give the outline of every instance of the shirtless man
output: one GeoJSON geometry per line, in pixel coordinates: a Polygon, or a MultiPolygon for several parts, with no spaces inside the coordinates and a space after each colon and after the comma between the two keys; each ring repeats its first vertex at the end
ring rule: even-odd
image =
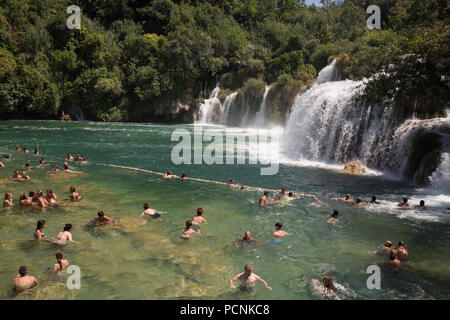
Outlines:
{"type": "Polygon", "coordinates": [[[265,191],[263,195],[263,196],[260,197],[259,204],[260,207],[264,207],[266,204],[267,198],[269,195],[269,191],[265,191]]]}
{"type": "Polygon", "coordinates": [[[198,208],[197,210],[197,214],[194,218],[193,216],[192,223],[194,225],[199,226],[203,223],[207,224],[207,220],[206,219],[202,217],[203,211],[203,209],[202,208],[198,208]]]}
{"type": "Polygon", "coordinates": [[[347,195],[343,198],[332,198],[332,200],[335,200],[349,202],[354,203],[355,201],[351,196],[350,194],[345,194],[347,195]]]}
{"type": "Polygon", "coordinates": [[[233,278],[230,281],[230,288],[234,289],[236,288],[233,282],[236,280],[240,280],[241,282],[239,289],[244,292],[253,292],[255,289],[255,282],[258,281],[262,282],[267,289],[272,290],[272,288],[267,285],[266,281],[265,281],[257,275],[253,273],[253,268],[252,264],[246,264],[245,267],[244,272],[237,275],[233,278]]]}
{"type": "Polygon", "coordinates": [[[392,248],[392,242],[390,241],[386,241],[384,245],[377,253],[379,255],[387,255],[391,252],[392,248]]]}
{"type": "Polygon", "coordinates": [[[395,250],[391,250],[389,254],[389,260],[387,264],[388,267],[395,271],[398,270],[401,264],[401,262],[398,258],[397,251],[395,250]]]}
{"type": "Polygon", "coordinates": [[[182,232],[180,237],[184,239],[188,239],[190,238],[192,234],[200,234],[200,230],[196,231],[190,227],[192,227],[192,222],[191,220],[187,220],[186,223],[186,228],[184,228],[183,227],[182,232]]]}
{"type": "Polygon", "coordinates": [[[157,210],[150,208],[149,204],[145,202],[143,206],[144,210],[141,215],[141,217],[147,216],[151,217],[155,219],[161,216],[159,214],[166,213],[166,212],[157,211],[157,210]]]}
{"type": "Polygon", "coordinates": [[[356,201],[356,202],[353,203],[354,206],[358,206],[359,207],[367,205],[365,204],[367,203],[363,202],[361,197],[358,197],[356,201]]]}
{"type": "Polygon", "coordinates": [[[282,185],[284,186],[281,186],[281,190],[278,190],[278,194],[280,194],[282,196],[286,196],[288,193],[286,189],[286,186],[282,185]]]}
{"type": "Polygon", "coordinates": [[[275,232],[273,232],[273,238],[281,238],[286,236],[290,236],[293,235],[282,230],[282,223],[278,222],[275,225],[275,232]]]}
{"type": "Polygon", "coordinates": [[[91,219],[89,222],[90,223],[96,223],[96,225],[106,224],[111,222],[114,221],[114,220],[106,216],[105,215],[103,211],[99,211],[96,218],[91,219]]]}
{"type": "Polygon", "coordinates": [[[409,207],[408,200],[409,199],[405,197],[402,202],[397,204],[398,207],[409,207]]]}
{"type": "Polygon", "coordinates": [[[12,179],[17,180],[22,180],[22,176],[20,174],[18,170],[16,170],[13,175],[12,178],[12,179]]]}
{"type": "Polygon", "coordinates": [[[377,199],[375,195],[373,195],[371,199],[368,203],[371,204],[379,204],[381,203],[377,202],[377,199]]]}
{"type": "Polygon", "coordinates": [[[235,179],[231,178],[230,177],[229,182],[227,186],[230,188],[239,188],[239,185],[234,184],[234,180],[235,179]]]}
{"type": "Polygon", "coordinates": [[[244,236],[237,239],[233,242],[233,245],[237,248],[239,248],[239,243],[247,243],[245,244],[255,243],[260,247],[262,246],[260,242],[259,242],[255,239],[251,237],[251,235],[250,231],[246,230],[244,236]]]}
{"type": "Polygon", "coordinates": [[[34,287],[38,284],[36,279],[34,278],[36,277],[30,276],[28,274],[28,270],[26,266],[21,266],[19,269],[19,273],[13,281],[13,289],[17,292],[21,292],[34,287]]]}
{"type": "Polygon", "coordinates": [[[419,210],[426,210],[425,201],[423,200],[421,200],[419,204],[419,206],[418,204],[415,208],[419,210]]]}
{"type": "Polygon", "coordinates": [[[408,256],[408,252],[403,241],[399,241],[398,244],[397,248],[396,248],[398,259],[401,261],[407,260],[408,256]]]}
{"type": "Polygon", "coordinates": [[[30,176],[27,175],[26,171],[22,171],[22,179],[27,180],[31,180],[30,176]]]}
{"type": "Polygon", "coordinates": [[[339,216],[339,211],[335,209],[328,220],[327,219],[327,223],[332,224],[335,226],[337,224],[337,220],[339,216]]]}
{"type": "Polygon", "coordinates": [[[171,171],[167,171],[165,175],[161,177],[165,179],[173,178],[177,178],[177,176],[172,174],[172,173],[171,171]]]}

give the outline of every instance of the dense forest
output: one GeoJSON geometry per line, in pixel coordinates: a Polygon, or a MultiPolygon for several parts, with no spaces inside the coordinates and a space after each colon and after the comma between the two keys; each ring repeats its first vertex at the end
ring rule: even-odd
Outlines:
{"type": "Polygon", "coordinates": [[[105,121],[148,121],[191,122],[201,97],[206,97],[218,81],[225,92],[263,90],[266,84],[272,84],[281,100],[290,100],[314,79],[318,72],[333,58],[337,57],[342,75],[352,79],[370,78],[362,98],[373,103],[388,98],[397,106],[425,118],[444,114],[449,105],[449,2],[444,0],[371,0],[321,1],[322,6],[309,6],[298,0],[23,0],[0,0],[0,119],[58,119],[63,112],[74,115],[81,111],[86,119],[105,121]],[[381,8],[381,30],[368,30],[366,8],[374,3],[381,8]],[[66,23],[69,16],[65,9],[74,4],[81,8],[81,29],[68,30],[66,23]]]}

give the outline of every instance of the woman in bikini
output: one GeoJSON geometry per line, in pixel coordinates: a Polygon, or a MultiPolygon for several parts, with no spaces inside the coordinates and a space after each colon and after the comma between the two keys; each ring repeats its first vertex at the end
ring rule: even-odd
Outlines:
{"type": "Polygon", "coordinates": [[[198,231],[196,231],[191,228],[192,226],[192,222],[191,220],[187,220],[186,223],[186,228],[184,228],[182,229],[181,238],[185,239],[189,239],[190,238],[192,234],[200,234],[200,230],[198,231]]]}
{"type": "Polygon", "coordinates": [[[57,250],[55,254],[57,261],[57,262],[53,267],[53,272],[57,272],[62,271],[69,266],[69,264],[68,260],[64,259],[63,260],[64,254],[65,253],[61,250],[57,250]]]}
{"type": "Polygon", "coordinates": [[[53,193],[52,189],[47,189],[46,193],[46,197],[45,198],[47,202],[51,204],[55,204],[57,202],[57,198],[55,194],[53,193]]]}
{"type": "Polygon", "coordinates": [[[56,238],[57,241],[60,242],[64,243],[69,242],[73,242],[71,231],[72,231],[72,225],[70,224],[66,224],[64,227],[63,231],[58,234],[56,238]]]}
{"type": "Polygon", "coordinates": [[[10,193],[5,193],[4,201],[3,206],[3,208],[8,209],[12,208],[14,205],[12,198],[12,194],[10,193]]]}
{"type": "Polygon", "coordinates": [[[34,235],[35,239],[40,240],[46,239],[45,238],[45,237],[42,230],[43,229],[45,228],[45,220],[39,220],[37,223],[36,229],[34,233],[34,235]]]}

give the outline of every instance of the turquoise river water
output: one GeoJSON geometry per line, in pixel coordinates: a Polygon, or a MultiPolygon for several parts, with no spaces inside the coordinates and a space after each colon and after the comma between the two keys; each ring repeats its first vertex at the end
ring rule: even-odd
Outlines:
{"type": "MultiPolygon", "coordinates": [[[[28,159],[33,167],[39,163],[35,155],[12,152],[12,161],[3,161],[7,167],[0,169],[0,193],[12,192],[16,206],[10,210],[0,208],[0,298],[5,299],[322,299],[311,286],[311,279],[331,275],[335,282],[345,287],[337,296],[341,299],[450,299],[450,293],[450,198],[448,190],[422,189],[378,173],[362,176],[352,176],[340,173],[331,166],[282,161],[278,173],[273,176],[260,176],[260,165],[174,165],[171,160],[171,149],[178,143],[171,141],[171,134],[177,127],[193,131],[194,126],[179,126],[144,124],[111,124],[80,122],[65,123],[49,121],[0,121],[0,155],[8,153],[18,144],[33,150],[38,140],[41,154],[51,166],[29,170],[32,181],[16,182],[10,179],[15,169],[22,169],[28,159]],[[189,181],[163,180],[153,175],[96,165],[100,163],[121,165],[162,172],[170,170],[179,175],[184,171],[188,176],[221,181],[233,176],[238,184],[276,189],[285,184],[289,190],[315,194],[328,205],[308,206],[314,200],[307,198],[295,201],[293,206],[275,206],[261,210],[257,204],[261,192],[233,190],[221,185],[189,181]],[[68,290],[63,279],[49,281],[47,269],[55,263],[54,253],[60,247],[45,241],[40,243],[31,240],[38,219],[46,220],[45,235],[56,236],[65,223],[72,223],[75,243],[64,246],[65,258],[81,269],[81,289],[68,290]],[[84,199],[78,203],[63,202],[44,212],[36,208],[23,209],[18,204],[19,194],[31,190],[52,188],[60,200],[66,197],[70,186],[75,186],[84,199]],[[259,284],[255,293],[249,294],[230,289],[228,280],[241,271],[246,263],[254,264],[254,272],[266,280],[273,290],[268,290],[259,284]],[[375,254],[386,240],[406,242],[410,257],[397,272],[388,271],[383,265],[386,259],[375,254]],[[11,282],[20,265],[28,265],[29,273],[38,279],[40,285],[29,292],[15,296],[10,293],[11,282]],[[198,207],[202,207],[208,224],[201,227],[201,235],[186,241],[179,237],[184,222],[193,216],[198,207]],[[68,152],[86,155],[90,163],[86,165],[72,164],[80,174],[46,174],[54,164],[62,166],[68,152]],[[330,199],[347,193],[367,199],[374,193],[381,201],[381,205],[359,208],[330,199]],[[88,229],[85,224],[100,210],[120,222],[116,225],[88,229]],[[381,267],[381,290],[368,290],[366,268],[374,263],[381,267]],[[231,243],[248,229],[263,247],[234,247],[231,243]],[[412,209],[400,209],[394,205],[404,196],[408,196],[412,205],[424,198],[429,210],[420,213],[412,209]],[[294,235],[277,244],[270,243],[274,223],[283,222],[283,229],[294,235]],[[158,210],[169,212],[161,218],[148,220],[140,217],[144,201],[158,210]],[[327,223],[328,215],[335,207],[343,214],[336,227],[327,223]]],[[[234,129],[239,133],[249,133],[241,129],[234,129]]],[[[214,130],[224,130],[215,125],[214,130]]]]}

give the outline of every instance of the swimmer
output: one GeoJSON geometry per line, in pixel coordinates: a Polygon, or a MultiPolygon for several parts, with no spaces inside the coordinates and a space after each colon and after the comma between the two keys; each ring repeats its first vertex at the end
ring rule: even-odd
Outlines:
{"type": "Polygon", "coordinates": [[[27,197],[25,193],[23,191],[19,198],[19,202],[21,206],[27,206],[27,197]]]}
{"type": "Polygon", "coordinates": [[[293,235],[282,230],[282,223],[278,222],[275,225],[275,232],[273,232],[273,239],[280,238],[287,236],[289,236],[293,235]]]}
{"type": "Polygon", "coordinates": [[[319,280],[315,279],[312,279],[312,281],[313,287],[323,293],[328,294],[334,294],[337,292],[337,288],[334,285],[331,277],[329,276],[324,276],[322,279],[322,284],[320,284],[319,280]]]}
{"type": "Polygon", "coordinates": [[[52,171],[53,172],[60,172],[60,170],[58,166],[56,165],[55,165],[52,171]]]}
{"type": "Polygon", "coordinates": [[[281,190],[279,190],[276,192],[284,196],[288,194],[288,192],[286,190],[286,186],[282,185],[284,186],[281,186],[281,190]]]}
{"type": "Polygon", "coordinates": [[[338,220],[337,220],[339,217],[339,211],[335,209],[328,220],[327,219],[327,223],[332,224],[335,226],[336,225],[338,220]]]}
{"type": "Polygon", "coordinates": [[[19,273],[13,281],[13,289],[17,292],[21,292],[34,287],[38,285],[36,278],[28,275],[28,270],[26,266],[21,266],[19,269],[19,273]]]}
{"type": "Polygon", "coordinates": [[[24,146],[23,151],[25,154],[29,154],[29,150],[25,147],[24,146]]]}
{"type": "Polygon", "coordinates": [[[144,209],[143,213],[142,211],[141,217],[146,216],[147,216],[151,217],[155,219],[159,217],[160,217],[160,215],[168,212],[163,212],[155,210],[156,209],[151,209],[148,203],[144,203],[143,207],[144,209]]]}
{"type": "Polygon", "coordinates": [[[31,177],[27,175],[26,171],[22,171],[22,179],[25,180],[31,180],[31,177]]]}
{"type": "Polygon", "coordinates": [[[343,198],[332,198],[332,200],[335,200],[349,202],[354,203],[355,201],[351,196],[350,194],[345,194],[347,195],[343,198]]]}
{"type": "Polygon", "coordinates": [[[16,145],[16,149],[15,150],[16,152],[21,151],[20,145],[16,145]]]}
{"type": "Polygon", "coordinates": [[[39,161],[39,166],[41,167],[46,166],[44,158],[41,157],[39,161]]]}
{"type": "Polygon", "coordinates": [[[73,157],[69,152],[67,156],[65,159],[67,161],[74,161],[74,158],[73,157]]]}
{"type": "Polygon", "coordinates": [[[38,156],[39,154],[39,149],[38,144],[34,151],[35,156],[38,156]]]}
{"type": "Polygon", "coordinates": [[[87,157],[84,157],[82,158],[80,163],[83,164],[87,164],[88,162],[87,161],[87,157]]]}
{"type": "Polygon", "coordinates": [[[259,204],[260,207],[264,207],[266,204],[267,198],[269,195],[269,191],[265,191],[263,195],[263,196],[260,197],[259,204]]]}
{"type": "Polygon", "coordinates": [[[239,244],[240,242],[248,244],[251,243],[255,243],[260,247],[262,246],[260,242],[259,242],[255,239],[251,237],[251,235],[250,231],[246,230],[244,236],[237,239],[233,242],[233,245],[237,248],[239,248],[239,244]]]}
{"type": "Polygon", "coordinates": [[[196,231],[191,228],[192,226],[192,222],[191,220],[187,220],[186,223],[186,228],[184,228],[183,227],[182,232],[180,237],[185,239],[189,239],[190,238],[192,234],[200,234],[200,230],[196,231]]]}
{"type": "Polygon", "coordinates": [[[31,167],[30,163],[28,160],[25,165],[26,170],[30,169],[31,167]]]}
{"type": "Polygon", "coordinates": [[[109,223],[114,221],[114,220],[106,216],[105,215],[103,211],[99,211],[97,214],[97,217],[90,220],[88,223],[94,223],[94,221],[97,225],[109,223]]]}
{"type": "Polygon", "coordinates": [[[43,228],[44,230],[46,221],[44,220],[39,220],[37,223],[37,225],[34,234],[34,238],[38,240],[43,240],[45,237],[42,230],[43,228]]]}
{"type": "Polygon", "coordinates": [[[397,251],[395,250],[391,250],[389,254],[389,260],[387,264],[387,266],[391,269],[395,271],[398,270],[401,264],[401,262],[398,258],[397,251]]]}
{"type": "Polygon", "coordinates": [[[37,200],[36,196],[36,192],[34,191],[29,191],[29,195],[27,199],[27,205],[37,205],[38,198],[37,200]]]}
{"type": "Polygon", "coordinates": [[[409,207],[408,200],[409,199],[405,197],[402,202],[397,204],[398,207],[409,207]]]}
{"type": "Polygon", "coordinates": [[[64,172],[69,173],[74,173],[70,168],[70,167],[67,162],[64,162],[63,167],[64,165],[63,169],[64,167],[64,172]]]}
{"type": "Polygon", "coordinates": [[[182,181],[184,181],[188,179],[185,173],[183,172],[181,175],[179,180],[182,181]]]}
{"type": "Polygon", "coordinates": [[[77,153],[74,160],[77,161],[81,161],[82,159],[79,153],[77,153]]]}
{"type": "Polygon", "coordinates": [[[51,204],[55,204],[57,202],[57,198],[56,193],[55,195],[52,189],[47,189],[46,192],[46,196],[45,198],[47,202],[51,204]]]}
{"type": "Polygon", "coordinates": [[[379,204],[381,203],[377,202],[377,198],[374,194],[371,199],[368,203],[371,204],[379,204]]]}
{"type": "Polygon", "coordinates": [[[38,207],[42,208],[46,208],[48,206],[48,202],[43,196],[43,194],[41,190],[39,190],[36,192],[37,202],[38,207]]]}
{"type": "Polygon", "coordinates": [[[65,253],[61,250],[57,250],[55,254],[56,260],[57,258],[57,262],[53,267],[53,272],[56,272],[61,271],[68,267],[69,265],[69,264],[68,260],[64,259],[63,260],[64,254],[65,253]]]}
{"type": "Polygon", "coordinates": [[[177,178],[177,176],[172,174],[172,173],[171,171],[167,171],[165,175],[163,176],[162,177],[162,178],[167,179],[173,178],[177,178]]]}
{"type": "Polygon", "coordinates": [[[238,184],[237,186],[234,182],[234,179],[232,178],[230,178],[227,186],[230,188],[240,188],[238,184]]]}
{"type": "Polygon", "coordinates": [[[292,201],[300,199],[300,197],[294,197],[292,192],[289,192],[288,195],[286,195],[283,199],[289,202],[292,201]]]}
{"type": "Polygon", "coordinates": [[[72,185],[69,189],[69,192],[72,194],[69,196],[69,200],[74,201],[78,201],[82,199],[82,198],[73,186],[72,185]]]}
{"type": "Polygon", "coordinates": [[[396,250],[398,258],[401,261],[407,260],[408,258],[408,252],[403,241],[399,241],[396,250]]]}
{"type": "Polygon", "coordinates": [[[12,178],[12,179],[17,180],[22,180],[22,176],[20,174],[18,170],[16,170],[13,175],[12,178]]]}
{"type": "Polygon", "coordinates": [[[5,193],[4,201],[3,204],[3,208],[8,209],[15,207],[12,199],[12,194],[10,193],[5,193]]]}
{"type": "Polygon", "coordinates": [[[353,203],[354,206],[359,206],[357,207],[363,206],[367,205],[365,204],[367,203],[363,202],[361,197],[358,197],[356,201],[356,202],[353,203]]]}
{"type": "Polygon", "coordinates": [[[379,255],[388,255],[392,249],[392,242],[390,241],[386,241],[382,248],[376,253],[379,255]]]}
{"type": "Polygon", "coordinates": [[[418,206],[417,204],[415,208],[421,210],[426,210],[425,201],[423,200],[421,200],[418,206]]]}
{"type": "Polygon", "coordinates": [[[64,227],[63,231],[58,233],[56,240],[58,240],[64,242],[73,242],[71,231],[72,231],[72,225],[70,224],[66,224],[64,227]]]}
{"type": "Polygon", "coordinates": [[[267,204],[277,204],[281,202],[280,200],[280,196],[276,195],[278,196],[275,196],[275,198],[269,199],[267,202],[267,204]]]}
{"type": "Polygon", "coordinates": [[[199,226],[203,223],[207,224],[207,220],[206,219],[202,217],[203,211],[203,209],[202,208],[198,208],[197,210],[197,214],[194,218],[193,216],[192,223],[194,225],[199,226]]]}
{"type": "Polygon", "coordinates": [[[240,188],[240,190],[245,190],[250,188],[247,186],[241,185],[240,188]]]}
{"type": "Polygon", "coordinates": [[[244,272],[237,275],[233,278],[230,281],[230,288],[234,289],[236,288],[233,282],[240,279],[241,283],[239,287],[240,291],[247,292],[253,292],[255,289],[255,282],[258,281],[262,282],[267,289],[272,290],[265,281],[257,275],[253,273],[253,265],[251,264],[246,264],[244,270],[244,272]]]}

